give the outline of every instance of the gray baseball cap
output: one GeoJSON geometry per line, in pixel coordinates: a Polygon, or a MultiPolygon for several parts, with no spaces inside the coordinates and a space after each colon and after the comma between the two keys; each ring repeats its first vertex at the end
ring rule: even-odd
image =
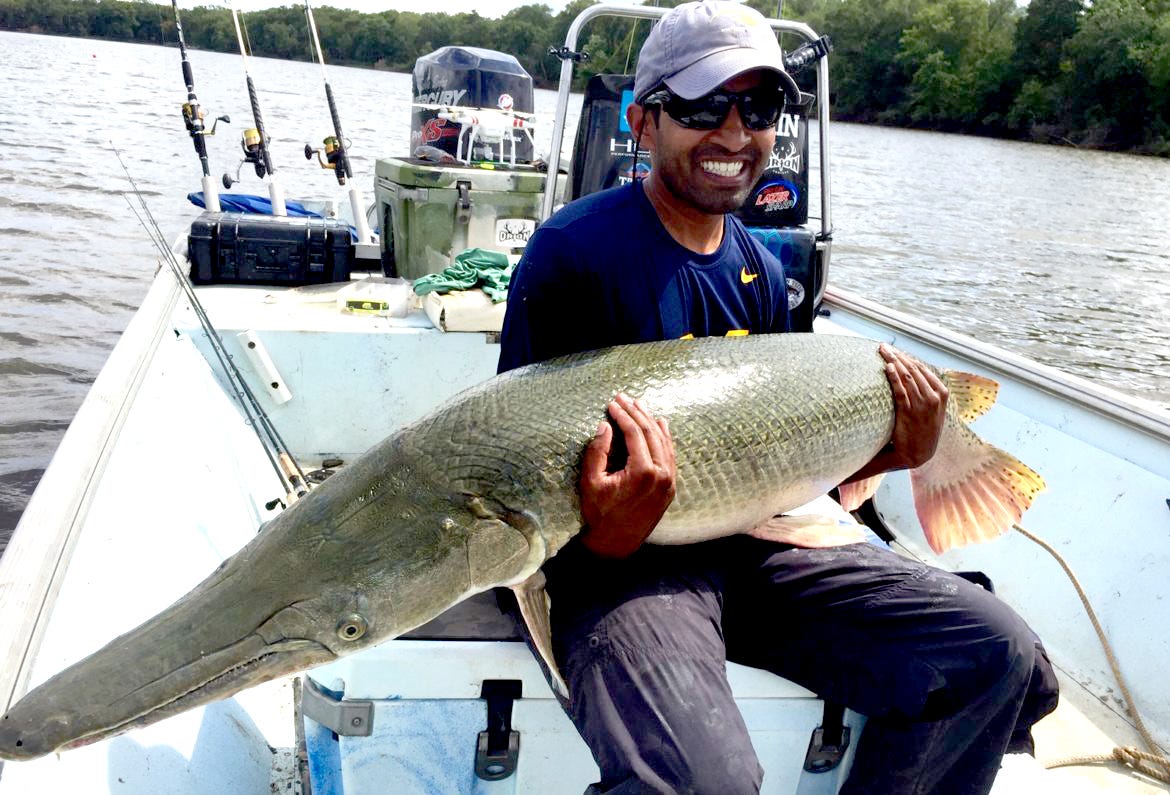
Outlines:
{"type": "Polygon", "coordinates": [[[703,0],[682,4],[669,11],[652,30],[640,52],[635,78],[634,99],[639,103],[654,89],[663,83],[675,94],[685,99],[697,99],[739,75],[752,70],[763,69],[776,73],[789,102],[799,102],[799,92],[794,80],[784,69],[782,52],[772,28],[761,14],[748,6],[726,0],[703,0]]]}

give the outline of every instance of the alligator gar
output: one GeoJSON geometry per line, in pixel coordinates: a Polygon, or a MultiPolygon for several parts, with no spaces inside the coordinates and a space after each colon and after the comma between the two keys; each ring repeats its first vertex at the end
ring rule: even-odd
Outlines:
{"type": "MultiPolygon", "coordinates": [[[[686,543],[746,531],[823,494],[857,471],[888,443],[893,425],[893,399],[876,342],[846,336],[787,334],[646,343],[574,355],[515,370],[463,392],[430,414],[392,434],[285,511],[185,597],[150,620],[33,689],[0,719],[0,759],[27,759],[89,743],[155,721],[270,679],[330,661],[409,631],[474,593],[499,585],[520,586],[582,528],[577,487],[582,454],[617,390],[641,399],[653,414],[669,418],[677,459],[676,498],[648,540],[653,543],[686,543]]],[[[1018,520],[1044,482],[1014,457],[979,440],[964,424],[988,409],[995,397],[995,383],[981,377],[944,371],[950,390],[945,428],[935,457],[911,475],[919,518],[935,550],[995,537],[1018,520]]],[[[873,482],[843,489],[845,502],[855,503],[874,487],[873,482]]]]}

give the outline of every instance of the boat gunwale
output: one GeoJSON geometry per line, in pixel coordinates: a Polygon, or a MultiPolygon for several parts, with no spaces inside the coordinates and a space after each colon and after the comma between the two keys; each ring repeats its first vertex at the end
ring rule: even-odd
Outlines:
{"type": "Polygon", "coordinates": [[[1065,402],[1087,409],[1154,437],[1164,443],[1170,443],[1170,413],[1164,416],[1158,413],[1156,405],[1049,366],[931,322],[917,318],[840,288],[827,287],[824,305],[854,314],[865,320],[907,335],[957,358],[966,359],[1065,402]]]}
{"type": "Polygon", "coordinates": [[[162,269],[154,277],[144,299],[99,372],[45,470],[16,527],[0,562],[0,712],[5,711],[23,694],[56,597],[65,576],[88,509],[121,430],[167,331],[180,295],[177,282],[162,269]]]}

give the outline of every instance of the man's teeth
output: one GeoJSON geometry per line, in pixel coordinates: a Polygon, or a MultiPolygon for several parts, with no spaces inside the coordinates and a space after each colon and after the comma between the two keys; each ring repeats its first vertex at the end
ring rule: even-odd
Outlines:
{"type": "Polygon", "coordinates": [[[702,161],[701,166],[706,171],[722,177],[732,177],[738,175],[743,168],[744,164],[742,161],[734,161],[730,162],[718,161],[702,161]]]}

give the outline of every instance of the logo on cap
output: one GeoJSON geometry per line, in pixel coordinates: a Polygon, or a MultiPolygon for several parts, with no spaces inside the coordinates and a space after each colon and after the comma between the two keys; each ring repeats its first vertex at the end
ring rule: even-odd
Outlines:
{"type": "Polygon", "coordinates": [[[759,24],[762,20],[762,16],[749,7],[737,4],[720,4],[716,11],[715,16],[728,16],[733,18],[745,27],[753,27],[759,24]]]}

